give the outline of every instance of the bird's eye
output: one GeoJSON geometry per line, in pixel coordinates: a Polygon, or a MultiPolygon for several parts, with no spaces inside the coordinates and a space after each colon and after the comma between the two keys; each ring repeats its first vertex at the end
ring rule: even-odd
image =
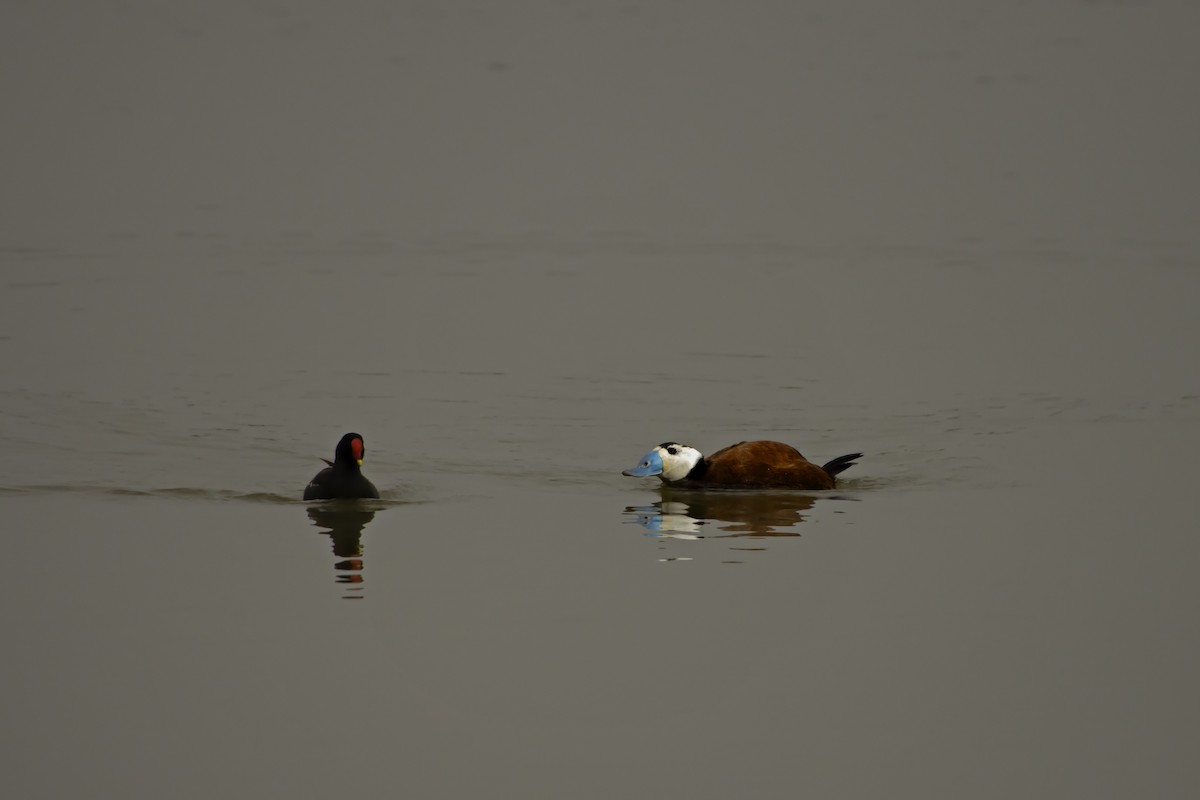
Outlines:
{"type": "Polygon", "coordinates": [[[678,452],[677,448],[671,447],[667,449],[667,450],[669,454],[674,455],[678,453],[678,452]]]}

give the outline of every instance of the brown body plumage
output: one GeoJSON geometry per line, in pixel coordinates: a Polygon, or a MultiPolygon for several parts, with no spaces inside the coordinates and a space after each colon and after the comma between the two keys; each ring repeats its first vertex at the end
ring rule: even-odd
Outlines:
{"type": "Polygon", "coordinates": [[[703,458],[682,483],[741,487],[815,489],[832,489],[835,484],[835,476],[822,467],[807,460],[795,447],[776,441],[751,441],[735,443],[703,458]]]}

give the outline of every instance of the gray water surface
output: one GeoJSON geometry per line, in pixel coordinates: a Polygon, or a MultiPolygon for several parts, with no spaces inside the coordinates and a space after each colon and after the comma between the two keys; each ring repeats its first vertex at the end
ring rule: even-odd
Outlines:
{"type": "Polygon", "coordinates": [[[1085,3],[1042,6],[843,4],[352,4],[211,4],[191,11],[138,2],[61,8],[13,2],[0,9],[5,188],[0,194],[0,496],[8,552],[0,567],[0,785],[19,797],[297,797],[1189,797],[1200,791],[1195,454],[1200,446],[1200,258],[1196,11],[1186,4],[1085,3]],[[857,450],[867,454],[830,492],[672,493],[619,472],[669,438],[709,451],[753,437],[789,441],[818,463],[857,450]],[[360,431],[380,501],[310,505],[298,498],[343,432],[360,431]]]}

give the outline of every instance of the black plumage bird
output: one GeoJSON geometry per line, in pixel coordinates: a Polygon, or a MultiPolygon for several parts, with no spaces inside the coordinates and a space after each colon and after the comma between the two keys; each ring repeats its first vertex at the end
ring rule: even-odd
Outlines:
{"type": "Polygon", "coordinates": [[[361,467],[365,453],[365,448],[362,436],[356,433],[347,433],[341,439],[336,447],[334,460],[323,459],[329,466],[318,473],[305,488],[303,495],[303,500],[323,500],[341,498],[379,498],[379,493],[375,486],[362,474],[361,467]]]}

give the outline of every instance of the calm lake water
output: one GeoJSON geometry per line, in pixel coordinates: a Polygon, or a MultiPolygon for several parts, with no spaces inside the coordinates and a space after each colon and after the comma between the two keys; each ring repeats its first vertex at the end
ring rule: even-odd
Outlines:
{"type": "Polygon", "coordinates": [[[1102,2],[1004,8],[969,1],[948,9],[887,4],[517,4],[211,4],[189,11],[138,2],[64,9],[17,2],[0,9],[6,189],[0,195],[0,496],[8,555],[0,566],[0,784],[14,797],[797,797],[1188,797],[1200,791],[1195,454],[1200,447],[1200,269],[1196,11],[1192,6],[1102,2]],[[668,438],[709,451],[750,437],[787,440],[817,462],[860,449],[866,454],[832,492],[673,494],[619,472],[668,438]],[[379,502],[307,504],[299,494],[345,431],[362,432],[379,502]]]}

